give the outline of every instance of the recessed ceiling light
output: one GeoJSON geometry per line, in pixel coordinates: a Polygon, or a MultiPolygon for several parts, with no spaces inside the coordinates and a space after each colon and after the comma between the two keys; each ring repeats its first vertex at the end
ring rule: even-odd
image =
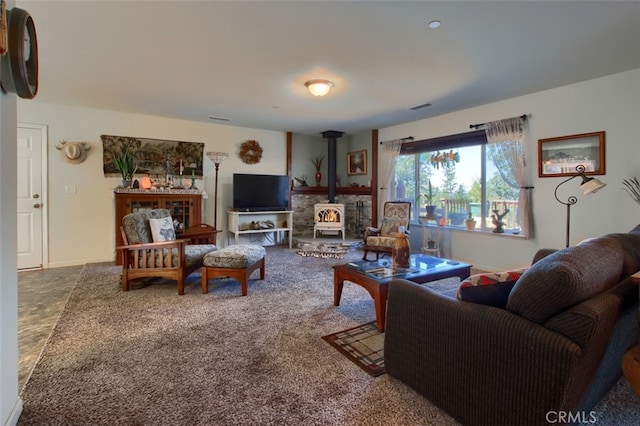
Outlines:
{"type": "Polygon", "coordinates": [[[436,29],[436,28],[440,27],[441,23],[441,21],[437,20],[433,20],[428,23],[428,27],[432,29],[436,29]]]}

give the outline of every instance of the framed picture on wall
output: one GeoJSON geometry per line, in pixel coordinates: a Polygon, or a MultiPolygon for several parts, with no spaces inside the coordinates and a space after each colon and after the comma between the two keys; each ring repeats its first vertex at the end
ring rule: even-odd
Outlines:
{"type": "Polygon", "coordinates": [[[363,175],[367,173],[367,151],[365,150],[350,152],[347,155],[347,175],[363,175]]]}
{"type": "Polygon", "coordinates": [[[605,175],[605,131],[597,132],[587,133],[542,139],[538,139],[539,177],[548,177],[569,176],[577,174],[576,168],[579,164],[585,167],[584,175],[605,175]]]}

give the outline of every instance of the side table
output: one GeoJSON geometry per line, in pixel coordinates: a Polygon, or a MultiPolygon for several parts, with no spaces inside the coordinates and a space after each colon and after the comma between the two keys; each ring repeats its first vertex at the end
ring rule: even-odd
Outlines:
{"type": "Polygon", "coordinates": [[[439,234],[440,229],[437,221],[437,217],[434,213],[434,215],[419,216],[419,220],[422,226],[422,244],[421,253],[424,254],[433,256],[440,257],[440,253],[439,234]],[[435,232],[429,229],[428,225],[431,221],[436,226],[435,233],[435,238],[431,240],[431,233],[435,232]],[[433,247],[429,247],[428,241],[430,240],[435,242],[435,245],[433,247]]]}
{"type": "MultiPolygon", "coordinates": [[[[622,370],[625,377],[638,396],[640,396],[640,342],[627,351],[624,355],[622,361],[622,370]]],[[[640,293],[640,272],[638,272],[630,277],[633,282],[638,285],[639,291],[640,293]]]]}

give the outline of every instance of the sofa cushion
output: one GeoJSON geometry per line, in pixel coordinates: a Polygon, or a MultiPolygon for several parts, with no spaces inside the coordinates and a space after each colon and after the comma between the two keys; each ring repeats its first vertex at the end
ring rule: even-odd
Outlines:
{"type": "Polygon", "coordinates": [[[520,277],[510,294],[505,309],[538,323],[543,323],[558,312],[592,297],[615,285],[620,279],[623,267],[623,248],[619,242],[611,238],[600,238],[552,253],[534,264],[520,277]]]}
{"type": "Polygon", "coordinates": [[[622,245],[623,251],[623,265],[622,278],[625,278],[640,270],[640,233],[615,233],[606,235],[602,238],[610,238],[616,240],[622,245]]]}
{"type": "Polygon", "coordinates": [[[505,307],[510,293],[516,282],[527,268],[519,269],[493,273],[485,273],[472,275],[461,282],[456,295],[459,300],[503,308],[505,307]]]}

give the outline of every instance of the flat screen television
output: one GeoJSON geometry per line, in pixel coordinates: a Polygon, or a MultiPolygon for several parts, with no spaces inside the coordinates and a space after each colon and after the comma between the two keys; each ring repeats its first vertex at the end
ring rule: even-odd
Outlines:
{"type": "Polygon", "coordinates": [[[281,211],[288,210],[289,202],[289,180],[287,175],[243,174],[233,174],[233,209],[237,211],[281,211]]]}

